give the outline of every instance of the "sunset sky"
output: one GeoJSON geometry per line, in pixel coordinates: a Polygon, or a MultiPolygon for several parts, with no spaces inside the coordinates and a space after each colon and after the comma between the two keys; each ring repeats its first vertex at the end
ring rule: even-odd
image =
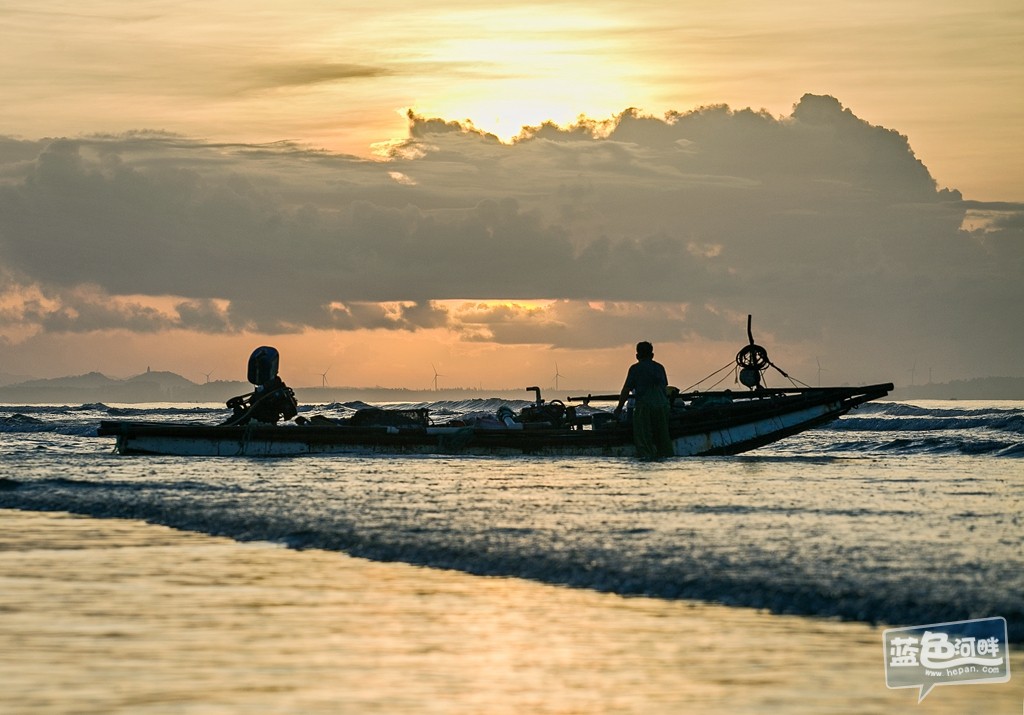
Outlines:
{"type": "Polygon", "coordinates": [[[561,387],[617,389],[638,339],[652,340],[673,384],[684,388],[729,362],[746,340],[745,315],[776,363],[807,383],[945,381],[976,376],[1023,375],[1024,329],[1024,6],[1019,0],[720,3],[608,1],[365,3],[320,0],[189,2],[9,0],[0,14],[0,376],[48,377],[97,371],[120,378],[154,368],[194,379],[244,379],[247,356],[258,344],[276,345],[288,384],[350,386],[429,387],[437,370],[441,387],[552,386],[557,363],[561,387]]]}

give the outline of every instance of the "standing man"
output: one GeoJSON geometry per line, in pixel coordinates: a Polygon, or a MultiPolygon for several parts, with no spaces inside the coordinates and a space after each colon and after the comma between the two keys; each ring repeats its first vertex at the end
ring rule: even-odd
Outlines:
{"type": "Polygon", "coordinates": [[[617,418],[621,413],[623,406],[632,391],[635,402],[633,413],[633,429],[638,458],[647,461],[675,455],[668,429],[668,422],[670,405],[666,393],[668,382],[665,368],[654,360],[653,345],[643,340],[636,345],[637,362],[630,366],[615,411],[617,418]]]}

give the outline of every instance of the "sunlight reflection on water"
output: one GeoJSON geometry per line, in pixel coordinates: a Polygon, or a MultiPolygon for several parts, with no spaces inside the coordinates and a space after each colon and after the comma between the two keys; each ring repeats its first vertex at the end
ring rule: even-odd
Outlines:
{"type": "MultiPolygon", "coordinates": [[[[378,563],[320,551],[297,552],[262,543],[246,544],[123,520],[95,520],[65,515],[4,511],[0,522],[0,711],[7,713],[653,713],[890,713],[915,708],[916,691],[885,689],[880,628],[816,619],[767,615],[753,610],[596,593],[505,578],[486,578],[407,565],[378,563]]],[[[962,713],[983,702],[987,713],[1016,712],[1023,691],[1013,682],[999,685],[944,687],[930,694],[921,712],[962,713]]],[[[1015,652],[1011,671],[1024,673],[1024,660],[1015,652]]]]}

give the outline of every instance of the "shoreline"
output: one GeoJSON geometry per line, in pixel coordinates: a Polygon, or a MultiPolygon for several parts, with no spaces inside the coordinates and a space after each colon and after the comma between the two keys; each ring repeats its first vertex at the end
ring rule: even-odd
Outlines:
{"type": "Polygon", "coordinates": [[[379,563],[324,550],[296,551],[263,542],[243,543],[129,520],[3,509],[0,521],[0,683],[0,708],[6,712],[260,712],[623,713],[724,712],[743,713],[898,713],[916,706],[923,713],[962,713],[983,705],[986,713],[1019,713],[1024,655],[1012,645],[1010,683],[938,687],[918,707],[916,690],[886,689],[880,627],[693,602],[619,596],[501,577],[484,577],[399,563],[379,563]]]}

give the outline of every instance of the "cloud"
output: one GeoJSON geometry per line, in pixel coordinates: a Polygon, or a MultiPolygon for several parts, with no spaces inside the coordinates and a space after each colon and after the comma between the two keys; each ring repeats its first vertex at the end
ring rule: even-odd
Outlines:
{"type": "Polygon", "coordinates": [[[1015,369],[1021,340],[1001,322],[1006,305],[1023,305],[1021,204],[982,206],[936,184],[903,135],[865,122],[832,97],[806,95],[787,118],[717,105],[655,118],[630,109],[610,121],[527,128],[509,145],[467,124],[409,114],[409,139],[391,147],[385,160],[369,161],[282,144],[259,146],[213,144],[155,133],[32,142],[0,140],[0,265],[20,288],[36,286],[56,301],[49,311],[6,312],[44,331],[78,331],[118,326],[126,330],[256,331],[273,334],[324,328],[406,330],[445,326],[468,340],[583,348],[630,343],[639,326],[654,340],[718,339],[723,315],[754,313],[782,339],[832,341],[858,360],[876,360],[880,343],[901,360],[921,352],[954,350],[961,359],[1015,369]],[[107,296],[175,297],[176,304],[152,312],[140,301],[108,309],[82,298],[82,285],[107,296]],[[970,214],[987,216],[984,226],[965,223],[970,214]]]}
{"type": "Polygon", "coordinates": [[[113,329],[142,333],[159,332],[179,326],[175,318],[157,307],[129,297],[112,297],[93,286],[82,286],[54,293],[7,284],[5,294],[8,304],[13,293],[18,299],[15,305],[0,311],[0,328],[27,327],[45,332],[66,333],[81,333],[113,329]]]}
{"type": "Polygon", "coordinates": [[[685,305],[577,301],[564,299],[548,302],[544,305],[505,303],[496,305],[472,303],[465,303],[452,310],[449,328],[463,334],[467,340],[508,344],[551,345],[573,349],[607,348],[611,336],[613,344],[630,339],[630,335],[641,334],[654,341],[675,341],[692,329],[695,322],[686,320],[692,311],[685,305]]]}
{"type": "Polygon", "coordinates": [[[305,63],[295,62],[280,62],[278,63],[246,67],[245,70],[237,73],[238,83],[247,90],[264,90],[299,87],[325,83],[381,77],[392,73],[384,68],[356,64],[312,62],[305,63]]]}

